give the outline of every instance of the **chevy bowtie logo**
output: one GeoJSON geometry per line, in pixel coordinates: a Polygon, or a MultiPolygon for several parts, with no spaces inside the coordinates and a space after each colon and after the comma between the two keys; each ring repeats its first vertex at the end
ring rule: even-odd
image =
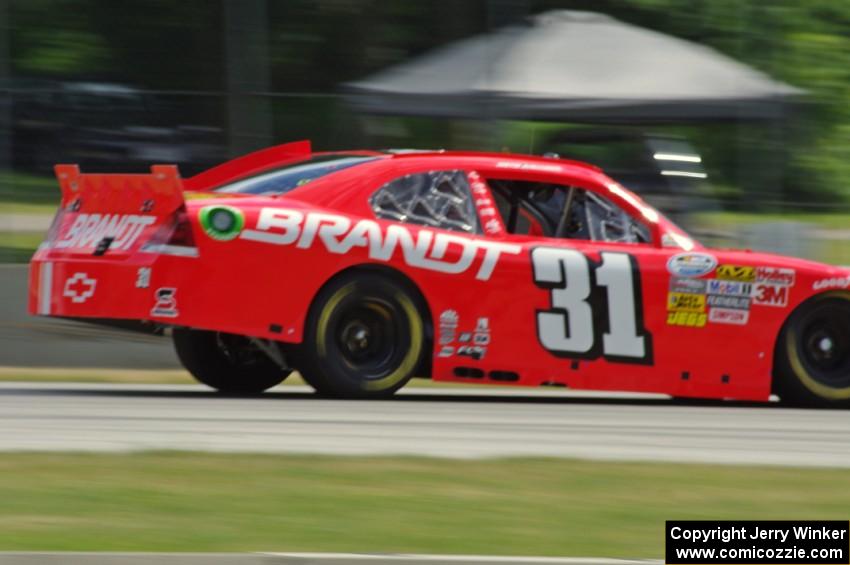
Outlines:
{"type": "Polygon", "coordinates": [[[66,280],[63,292],[63,296],[71,298],[72,303],[82,303],[94,295],[96,286],[97,279],[89,278],[87,274],[82,272],[78,272],[66,280]]]}

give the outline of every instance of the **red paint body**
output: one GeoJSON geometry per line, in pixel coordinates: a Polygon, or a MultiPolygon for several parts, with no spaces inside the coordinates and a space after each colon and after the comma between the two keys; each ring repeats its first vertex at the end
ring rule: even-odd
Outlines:
{"type": "MultiPolygon", "coordinates": [[[[29,310],[34,314],[79,318],[108,318],[147,321],[235,333],[294,343],[300,342],[308,310],[319,288],[339,272],[358,265],[376,264],[399,271],[415,283],[426,300],[435,329],[432,369],[433,380],[538,386],[555,383],[576,389],[658,392],[678,396],[764,400],[769,397],[775,344],[784,321],[799,303],[835,285],[813,288],[825,279],[846,280],[850,272],[840,268],[768,254],[706,249],[693,242],[692,253],[713,256],[719,265],[794,269],[794,284],[768,289],[786,306],[751,305],[747,324],[707,323],[702,327],[668,326],[669,259],[687,251],[670,241],[691,242],[684,233],[592,166],[561,160],[517,155],[450,152],[396,155],[362,152],[378,159],[319,178],[280,197],[210,193],[218,185],[312,155],[304,141],[238,159],[189,179],[182,180],[173,166],[154,166],[150,175],[81,175],[75,166],[56,166],[62,192],[62,208],[47,240],[31,261],[29,310]],[[504,234],[475,236],[446,232],[469,241],[487,240],[520,246],[519,253],[501,253],[488,280],[475,278],[484,253],[479,249],[470,268],[455,274],[420,268],[406,262],[399,248],[387,262],[370,258],[366,248],[358,245],[343,253],[329,253],[318,237],[310,245],[278,245],[243,238],[221,241],[208,236],[198,222],[199,209],[212,204],[233,206],[243,212],[246,230],[256,227],[260,210],[269,207],[303,212],[321,212],[356,222],[363,218],[375,220],[383,232],[394,222],[376,219],[368,198],[384,184],[407,173],[457,169],[477,173],[484,179],[520,179],[576,186],[602,194],[650,228],[652,244],[607,243],[504,234]],[[557,356],[543,348],[537,334],[536,312],[551,309],[551,292],[534,283],[530,251],[539,246],[580,250],[592,262],[600,262],[600,251],[627,253],[638,265],[643,328],[651,334],[652,364],[557,356]],[[441,312],[457,311],[462,331],[483,316],[489,319],[491,340],[484,358],[440,357],[436,334],[441,312]],[[138,227],[124,227],[122,242],[99,257],[93,254],[97,242],[75,241],[72,231],[80,214],[135,215],[138,227]],[[184,205],[198,256],[178,256],[141,250],[184,205]],[[174,289],[175,316],[154,315],[157,289],[174,289]],[[492,371],[515,372],[520,378],[511,384],[489,378],[492,371]],[[480,369],[485,377],[473,380],[454,374],[457,367],[480,369]],[[148,284],[139,283],[143,267],[150,267],[148,284]],[[92,287],[91,297],[81,293],[92,287]]],[[[457,261],[463,246],[449,245],[441,261],[457,261]]],[[[443,230],[404,224],[414,237],[423,228],[437,234],[443,230]]],[[[695,279],[717,278],[717,268],[713,270],[695,279]]]]}

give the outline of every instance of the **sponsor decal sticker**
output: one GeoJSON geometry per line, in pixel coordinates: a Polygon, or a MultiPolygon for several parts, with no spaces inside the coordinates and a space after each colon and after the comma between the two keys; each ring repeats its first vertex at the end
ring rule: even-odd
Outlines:
{"type": "Polygon", "coordinates": [[[758,267],[756,270],[756,282],[773,284],[783,286],[793,286],[795,283],[795,269],[772,267],[758,267]]]}
{"type": "Polygon", "coordinates": [[[713,308],[718,307],[723,308],[748,310],[750,306],[750,297],[715,295],[708,295],[707,304],[713,308]]]}
{"type": "Polygon", "coordinates": [[[701,294],[693,294],[670,292],[668,295],[668,301],[667,310],[673,312],[704,312],[706,304],[706,296],[701,294]]]}
{"type": "Polygon", "coordinates": [[[71,303],[84,303],[95,294],[97,280],[89,277],[85,272],[78,272],[66,279],[63,290],[63,296],[71,299],[71,303]]]}
{"type": "Polygon", "coordinates": [[[731,296],[750,296],[752,293],[752,285],[753,284],[735,281],[713,280],[708,280],[708,294],[731,296]]]}
{"type": "Polygon", "coordinates": [[[704,253],[681,253],[673,256],[668,260],[667,269],[670,274],[682,277],[699,277],[710,273],[715,269],[717,262],[714,256],[704,253]]]}
{"type": "Polygon", "coordinates": [[[261,209],[254,229],[243,230],[240,237],[249,240],[278,245],[294,245],[298,248],[305,249],[312,247],[318,239],[329,253],[344,254],[356,247],[366,248],[370,259],[381,261],[390,261],[400,248],[403,261],[411,266],[444,273],[457,274],[473,269],[477,280],[489,280],[502,254],[519,254],[523,248],[519,245],[498,242],[451,233],[436,232],[429,229],[419,229],[414,233],[405,225],[391,224],[383,228],[376,221],[365,219],[354,222],[345,216],[316,212],[304,213],[293,210],[266,207],[261,209]],[[457,250],[453,255],[446,252],[450,249],[457,250]]]}
{"type": "Polygon", "coordinates": [[[670,292],[680,292],[698,294],[705,294],[707,289],[707,281],[705,279],[701,279],[678,277],[671,277],[670,282],[670,292]]]}
{"type": "Polygon", "coordinates": [[[712,308],[709,313],[709,321],[713,323],[740,325],[744,325],[748,323],[749,315],[749,311],[747,310],[724,308],[712,308]]]}
{"type": "Polygon", "coordinates": [[[454,355],[471,357],[477,360],[481,359],[486,355],[487,347],[491,340],[489,318],[478,317],[474,332],[470,331],[458,332],[459,316],[455,310],[444,310],[439,317],[439,339],[440,349],[437,357],[450,357],[454,355]],[[463,345],[454,346],[455,341],[463,345]]]}
{"type": "Polygon", "coordinates": [[[706,313],[689,312],[668,312],[667,319],[667,324],[670,325],[677,326],[701,328],[706,325],[707,315],[706,313]]]}
{"type": "Polygon", "coordinates": [[[152,316],[173,318],[178,316],[176,296],[176,288],[167,287],[157,288],[155,295],[155,304],[151,311],[152,316]]]}
{"type": "Polygon", "coordinates": [[[151,215],[121,214],[102,214],[96,213],[90,214],[80,213],[60,239],[55,244],[55,248],[92,248],[106,237],[113,238],[109,249],[118,250],[124,250],[129,249],[145,229],[156,221],[156,217],[151,215]]]}
{"type": "Polygon", "coordinates": [[[789,287],[784,285],[764,284],[755,284],[753,290],[753,304],[780,307],[786,307],[788,302],[789,287]]]}
{"type": "Polygon", "coordinates": [[[147,289],[150,285],[151,271],[151,267],[139,267],[137,271],[137,275],[135,285],[136,288],[147,289]]]}
{"type": "Polygon", "coordinates": [[[232,206],[216,205],[202,207],[199,212],[199,219],[202,229],[210,238],[221,241],[228,241],[237,237],[241,232],[245,223],[244,215],[242,211],[232,206]]]}
{"type": "Polygon", "coordinates": [[[457,328],[459,319],[457,312],[454,310],[445,310],[440,314],[439,321],[439,343],[443,345],[450,344],[455,341],[457,328]]]}
{"type": "Polygon", "coordinates": [[[716,275],[717,279],[733,281],[750,282],[754,282],[756,279],[756,271],[755,267],[734,265],[726,264],[722,264],[717,267],[716,275]]]}
{"type": "Polygon", "coordinates": [[[850,288],[850,276],[845,277],[838,277],[818,280],[813,283],[812,288],[814,290],[820,290],[833,288],[844,289],[850,288]]]}

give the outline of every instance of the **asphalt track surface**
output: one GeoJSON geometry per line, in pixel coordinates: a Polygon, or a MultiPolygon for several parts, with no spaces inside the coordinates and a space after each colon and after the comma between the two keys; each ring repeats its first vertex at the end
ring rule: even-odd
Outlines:
{"type": "Polygon", "coordinates": [[[464,458],[525,456],[573,457],[586,459],[850,467],[850,414],[845,410],[806,410],[745,403],[680,403],[654,396],[585,394],[521,389],[405,389],[392,401],[343,401],[318,398],[306,387],[284,386],[256,398],[223,397],[199,385],[119,385],[0,383],[0,450],[78,451],[195,450],[230,452],[291,453],[362,455],[416,455],[464,458]]]}

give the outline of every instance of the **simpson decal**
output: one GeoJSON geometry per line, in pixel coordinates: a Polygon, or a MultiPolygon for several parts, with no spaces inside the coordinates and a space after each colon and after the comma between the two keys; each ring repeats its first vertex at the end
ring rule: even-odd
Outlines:
{"type": "Polygon", "coordinates": [[[713,323],[740,325],[744,325],[748,323],[749,311],[737,309],[719,308],[712,308],[709,314],[709,321],[713,323]]]}
{"type": "Polygon", "coordinates": [[[755,267],[724,264],[717,267],[716,276],[719,279],[723,280],[747,282],[754,282],[756,279],[756,271],[755,267]]]}
{"type": "Polygon", "coordinates": [[[355,247],[366,248],[371,259],[389,262],[400,247],[404,262],[414,267],[446,273],[455,274],[467,272],[480,257],[476,274],[477,280],[489,280],[501,254],[519,254],[522,249],[520,245],[495,242],[453,234],[421,229],[414,234],[406,226],[395,224],[388,225],[384,233],[376,221],[364,219],[354,223],[347,217],[323,213],[303,213],[298,211],[274,208],[262,208],[254,229],[243,230],[240,237],[249,240],[278,245],[294,245],[299,248],[310,248],[318,240],[330,253],[345,254],[355,247]],[[456,259],[446,258],[449,248],[459,252],[456,259]]]}
{"type": "Polygon", "coordinates": [[[699,277],[710,273],[715,269],[717,262],[714,256],[703,253],[681,253],[671,257],[668,261],[667,266],[668,272],[673,275],[684,277],[699,277]]]}
{"type": "Polygon", "coordinates": [[[129,214],[81,214],[77,215],[73,222],[61,238],[55,244],[56,248],[92,248],[106,237],[114,238],[109,249],[118,250],[128,250],[139,237],[146,227],[152,225],[156,220],[156,216],[129,214]]]}

